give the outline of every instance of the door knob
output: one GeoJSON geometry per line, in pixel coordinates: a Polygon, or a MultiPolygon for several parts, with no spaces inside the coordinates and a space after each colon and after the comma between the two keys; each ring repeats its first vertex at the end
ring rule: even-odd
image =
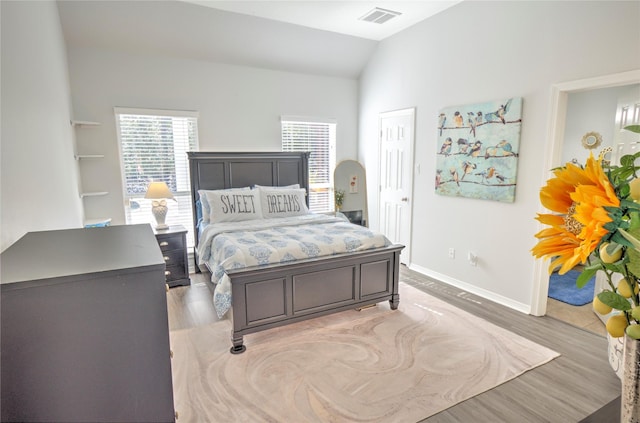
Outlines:
{"type": "Polygon", "coordinates": [[[401,198],[401,201],[404,202],[408,202],[408,197],[405,197],[401,198]]]}

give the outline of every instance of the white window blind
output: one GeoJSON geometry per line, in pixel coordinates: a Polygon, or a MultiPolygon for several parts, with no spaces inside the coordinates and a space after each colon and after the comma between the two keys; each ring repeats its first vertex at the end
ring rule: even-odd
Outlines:
{"type": "Polygon", "coordinates": [[[289,117],[283,116],[281,120],[282,144],[282,151],[310,152],[309,165],[309,207],[311,211],[319,212],[334,211],[333,183],[333,174],[335,163],[336,123],[328,120],[305,118],[289,117]]]}
{"type": "Polygon", "coordinates": [[[187,238],[188,246],[192,247],[194,243],[189,171],[187,151],[196,151],[198,147],[197,113],[191,112],[115,108],[116,122],[120,148],[124,196],[126,201],[125,211],[127,224],[148,223],[155,224],[151,211],[151,200],[144,199],[149,182],[165,182],[173,194],[176,201],[167,200],[169,210],[165,222],[170,225],[182,224],[188,231],[187,238]]]}

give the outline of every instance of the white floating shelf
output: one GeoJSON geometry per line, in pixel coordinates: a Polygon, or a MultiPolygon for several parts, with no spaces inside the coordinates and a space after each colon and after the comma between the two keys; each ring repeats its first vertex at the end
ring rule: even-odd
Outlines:
{"type": "Polygon", "coordinates": [[[75,156],[76,160],[85,159],[98,159],[106,157],[103,155],[92,155],[76,154],[75,156]]]}
{"type": "Polygon", "coordinates": [[[98,122],[88,121],[73,120],[72,119],[71,124],[73,127],[80,127],[84,126],[88,127],[93,126],[98,126],[102,124],[98,122]]]}
{"type": "Polygon", "coordinates": [[[108,192],[104,192],[84,192],[80,194],[80,196],[81,198],[97,196],[103,196],[108,194],[108,192]]]}

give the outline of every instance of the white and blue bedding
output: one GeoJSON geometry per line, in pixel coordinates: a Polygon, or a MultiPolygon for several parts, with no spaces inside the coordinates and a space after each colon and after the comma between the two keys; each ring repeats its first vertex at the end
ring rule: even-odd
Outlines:
{"type": "Polygon", "coordinates": [[[214,293],[214,303],[218,316],[222,317],[231,307],[231,285],[226,270],[278,263],[285,263],[297,260],[360,251],[389,246],[391,244],[387,238],[364,227],[352,224],[343,218],[317,214],[307,214],[300,216],[283,218],[261,219],[238,222],[226,222],[208,225],[202,230],[198,250],[198,264],[207,263],[212,272],[212,280],[216,285],[214,293]]]}

